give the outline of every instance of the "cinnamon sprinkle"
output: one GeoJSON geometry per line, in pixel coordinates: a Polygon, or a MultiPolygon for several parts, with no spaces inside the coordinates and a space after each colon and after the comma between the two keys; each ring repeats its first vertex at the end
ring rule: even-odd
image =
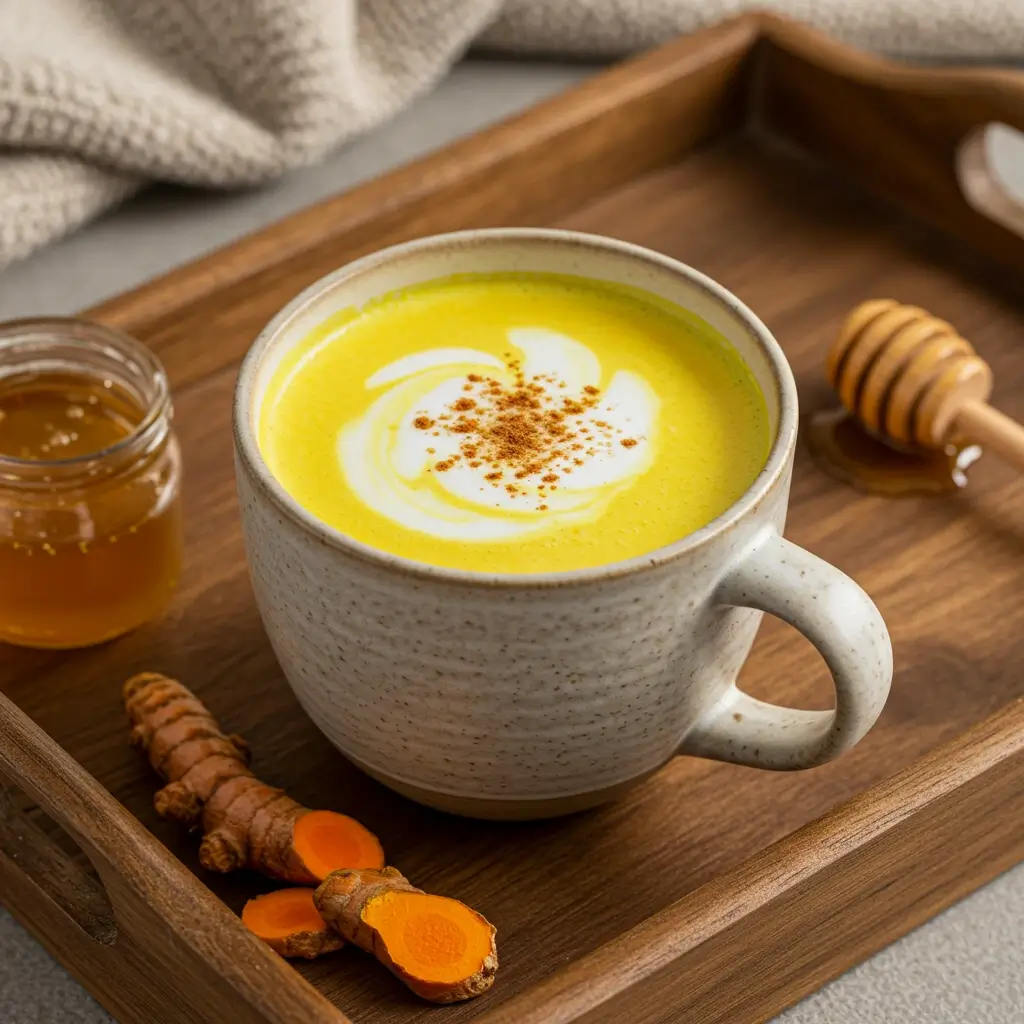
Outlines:
{"type": "Polygon", "coordinates": [[[491,470],[483,476],[493,487],[503,486],[510,496],[524,493],[525,483],[534,478],[539,512],[549,509],[543,499],[548,490],[555,491],[561,478],[585,462],[575,454],[582,451],[591,456],[610,450],[616,439],[625,448],[634,448],[641,439],[632,437],[618,438],[622,431],[603,420],[588,422],[582,418],[600,403],[601,389],[587,384],[577,396],[564,394],[565,382],[550,374],[536,374],[527,379],[519,359],[506,352],[505,361],[514,381],[510,384],[474,373],[467,374],[462,387],[463,395],[450,403],[436,420],[419,413],[413,420],[414,428],[464,437],[459,453],[434,463],[434,471],[447,472],[464,456],[473,469],[486,463],[491,470]],[[524,485],[503,482],[506,472],[524,485]]]}

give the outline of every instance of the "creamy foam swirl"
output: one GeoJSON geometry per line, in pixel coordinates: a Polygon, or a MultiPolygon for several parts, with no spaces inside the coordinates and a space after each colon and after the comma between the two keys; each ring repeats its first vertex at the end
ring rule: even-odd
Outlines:
{"type": "Polygon", "coordinates": [[[486,352],[465,348],[435,348],[405,356],[376,371],[364,382],[368,391],[382,390],[363,415],[342,427],[336,449],[347,483],[364,504],[401,526],[442,539],[466,541],[501,541],[599,518],[613,497],[629,487],[653,462],[659,399],[644,378],[630,371],[614,372],[606,389],[601,391],[602,367],[590,349],[571,337],[538,327],[508,330],[507,338],[517,354],[504,361],[486,352]]]}

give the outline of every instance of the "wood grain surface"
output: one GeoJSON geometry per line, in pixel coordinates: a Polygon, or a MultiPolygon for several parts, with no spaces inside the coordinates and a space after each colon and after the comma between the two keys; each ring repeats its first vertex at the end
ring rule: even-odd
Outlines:
{"type": "MultiPolygon", "coordinates": [[[[821,362],[845,311],[865,297],[887,296],[922,305],[955,324],[996,370],[995,404],[1024,418],[1023,295],[1002,267],[1024,266],[1024,241],[987,222],[946,182],[955,139],[991,119],[1024,119],[1024,91],[987,72],[897,71],[774,18],[750,17],[670,45],[421,162],[302,213],[93,312],[151,343],[170,370],[186,469],[187,566],[168,617],[106,647],[69,654],[3,650],[0,689],[25,715],[0,708],[0,768],[85,849],[51,871],[67,841],[11,798],[0,838],[0,895],[122,1021],[403,1024],[413,1021],[614,1021],[756,1021],[764,1019],[1023,856],[1020,667],[1024,652],[1022,480],[1005,466],[983,458],[962,494],[900,501],[856,494],[829,480],[799,453],[787,535],[848,571],[874,596],[891,627],[897,668],[892,697],[875,730],[841,761],[802,774],[771,773],[677,758],[623,802],[563,821],[490,825],[443,816],[409,803],[367,780],[336,753],[299,709],[283,679],[261,628],[244,565],[232,472],[230,406],[237,361],[270,315],[308,283],[354,256],[402,238],[471,225],[548,224],[614,235],[683,259],[724,283],[766,320],[792,361],[805,411],[831,403],[821,362]],[[449,1008],[426,1007],[353,948],[292,971],[252,942],[227,914],[269,884],[248,874],[212,878],[197,866],[195,839],[154,817],[154,778],[128,747],[118,691],[126,675],[147,668],[173,674],[195,689],[227,727],[250,740],[259,774],[306,804],[347,810],[379,834],[390,860],[426,889],[464,899],[497,924],[502,965],[494,989],[478,1001],[449,1008]],[[26,714],[71,754],[66,758],[24,718],[26,714]],[[38,871],[25,868],[26,849],[40,850],[38,871]],[[892,129],[896,110],[915,140],[892,129]]],[[[741,683],[775,702],[822,708],[830,687],[817,655],[788,628],[767,622],[741,683]]]]}
{"type": "Polygon", "coordinates": [[[939,911],[951,898],[969,893],[978,883],[981,867],[991,878],[1024,855],[1024,705],[1019,701],[884,782],[782,840],[524,994],[484,1016],[480,1024],[560,1024],[578,1022],[613,1024],[627,1020],[661,1020],[703,1024],[765,1019],[816,981],[822,983],[939,911]],[[1011,747],[1005,743],[1008,731],[1016,737],[1011,747]]]}

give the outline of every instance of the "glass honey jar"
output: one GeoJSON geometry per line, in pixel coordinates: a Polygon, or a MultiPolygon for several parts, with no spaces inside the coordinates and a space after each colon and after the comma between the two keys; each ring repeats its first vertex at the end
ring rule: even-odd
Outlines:
{"type": "Polygon", "coordinates": [[[0,323],[0,641],[31,647],[54,648],[83,647],[115,638],[162,613],[178,580],[182,557],[181,456],[171,425],[172,410],[166,374],[153,354],[140,343],[107,327],[77,319],[51,318],[0,323]]]}

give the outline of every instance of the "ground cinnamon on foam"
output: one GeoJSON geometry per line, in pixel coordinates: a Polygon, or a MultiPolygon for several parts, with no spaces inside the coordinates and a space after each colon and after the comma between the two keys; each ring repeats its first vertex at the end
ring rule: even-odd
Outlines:
{"type": "Polygon", "coordinates": [[[584,456],[593,456],[617,443],[631,449],[642,439],[622,436],[622,431],[602,420],[588,422],[583,417],[600,402],[601,389],[588,384],[578,396],[566,395],[566,383],[551,375],[540,374],[525,378],[520,361],[507,352],[503,358],[514,377],[512,385],[474,373],[467,374],[462,396],[450,404],[436,420],[420,413],[413,419],[413,426],[439,437],[442,433],[463,436],[459,452],[434,463],[433,470],[444,473],[462,461],[474,468],[488,466],[484,479],[493,487],[502,487],[513,497],[523,491],[523,482],[537,483],[538,511],[546,510],[545,495],[556,490],[562,478],[584,463],[584,456]]]}

